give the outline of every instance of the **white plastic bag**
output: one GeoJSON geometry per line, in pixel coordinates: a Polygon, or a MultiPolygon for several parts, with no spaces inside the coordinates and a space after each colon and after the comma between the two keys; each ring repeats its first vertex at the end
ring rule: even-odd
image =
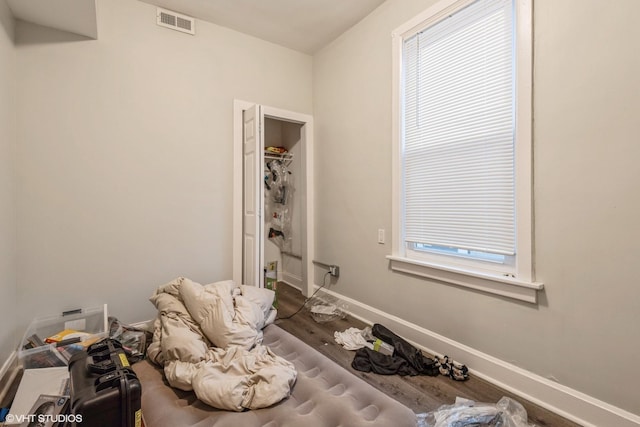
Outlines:
{"type": "Polygon", "coordinates": [[[528,419],[526,411],[520,403],[510,398],[506,397],[501,398],[496,404],[481,403],[458,397],[454,405],[443,405],[436,410],[425,414],[418,414],[418,427],[470,427],[485,426],[508,427],[537,427],[533,424],[528,423],[528,419]]]}
{"type": "Polygon", "coordinates": [[[308,300],[307,306],[312,318],[318,323],[322,323],[345,318],[346,314],[342,307],[343,306],[336,298],[324,295],[321,297],[313,297],[308,300]]]}

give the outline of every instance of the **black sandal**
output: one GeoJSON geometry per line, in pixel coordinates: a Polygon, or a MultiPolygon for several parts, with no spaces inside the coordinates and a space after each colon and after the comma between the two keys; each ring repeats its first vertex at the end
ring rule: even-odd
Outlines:
{"type": "Polygon", "coordinates": [[[449,377],[457,381],[464,381],[469,378],[468,369],[464,364],[456,363],[458,362],[452,361],[449,377]]]}
{"type": "Polygon", "coordinates": [[[435,356],[436,364],[438,368],[441,375],[449,376],[450,374],[451,368],[449,356],[445,355],[442,357],[435,356]]]}
{"type": "Polygon", "coordinates": [[[469,378],[468,369],[465,365],[454,361],[446,355],[441,357],[435,356],[436,365],[438,368],[441,375],[447,376],[454,380],[459,381],[464,381],[469,378]]]}

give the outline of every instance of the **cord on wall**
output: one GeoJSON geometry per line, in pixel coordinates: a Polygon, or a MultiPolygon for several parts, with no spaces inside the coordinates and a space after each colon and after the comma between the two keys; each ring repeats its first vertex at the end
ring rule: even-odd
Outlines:
{"type": "Polygon", "coordinates": [[[314,260],[313,263],[317,265],[321,266],[329,270],[329,274],[334,277],[339,277],[340,272],[340,268],[338,265],[332,264],[328,264],[318,261],[314,260]]]}

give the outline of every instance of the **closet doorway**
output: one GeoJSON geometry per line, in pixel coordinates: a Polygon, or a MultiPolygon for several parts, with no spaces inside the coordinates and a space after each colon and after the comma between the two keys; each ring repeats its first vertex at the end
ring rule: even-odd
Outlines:
{"type": "Polygon", "coordinates": [[[264,271],[269,263],[277,262],[277,279],[300,289],[304,296],[309,296],[313,286],[313,250],[314,244],[313,199],[313,125],[311,116],[244,101],[234,100],[234,197],[233,220],[233,278],[235,282],[264,288],[264,271]]]}

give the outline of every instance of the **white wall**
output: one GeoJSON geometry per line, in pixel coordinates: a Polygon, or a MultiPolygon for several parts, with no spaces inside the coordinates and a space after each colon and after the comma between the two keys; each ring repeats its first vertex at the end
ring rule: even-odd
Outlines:
{"type": "Polygon", "coordinates": [[[436,0],[390,0],[314,57],[314,114],[316,126],[316,258],[340,265],[341,274],[334,291],[503,360],[639,415],[637,386],[640,373],[632,364],[640,358],[640,336],[638,332],[640,293],[635,266],[640,254],[640,228],[637,223],[640,213],[638,129],[640,58],[636,53],[640,30],[635,21],[640,12],[640,2],[633,0],[540,0],[535,2],[534,148],[535,152],[535,249],[537,278],[546,284],[537,306],[390,272],[385,255],[391,254],[391,30],[433,4],[436,0]],[[377,228],[387,229],[387,245],[377,245],[377,228]]]}
{"type": "Polygon", "coordinates": [[[0,329],[0,368],[16,345],[16,304],[15,243],[16,239],[15,230],[16,224],[14,187],[15,189],[14,168],[16,135],[15,130],[15,49],[13,44],[14,22],[6,3],[2,0],[0,4],[0,311],[3,323],[0,329]]]}
{"type": "Polygon", "coordinates": [[[232,128],[233,98],[243,99],[303,113],[311,113],[312,57],[198,20],[195,37],[155,25],[155,7],[133,0],[110,0],[99,3],[97,42],[24,23],[17,26],[18,108],[17,190],[18,202],[18,301],[24,326],[34,314],[48,314],[75,307],[109,303],[109,312],[127,323],[152,318],[156,312],[147,299],[158,286],[181,275],[203,283],[232,277],[232,233],[233,141],[232,128]]]}

